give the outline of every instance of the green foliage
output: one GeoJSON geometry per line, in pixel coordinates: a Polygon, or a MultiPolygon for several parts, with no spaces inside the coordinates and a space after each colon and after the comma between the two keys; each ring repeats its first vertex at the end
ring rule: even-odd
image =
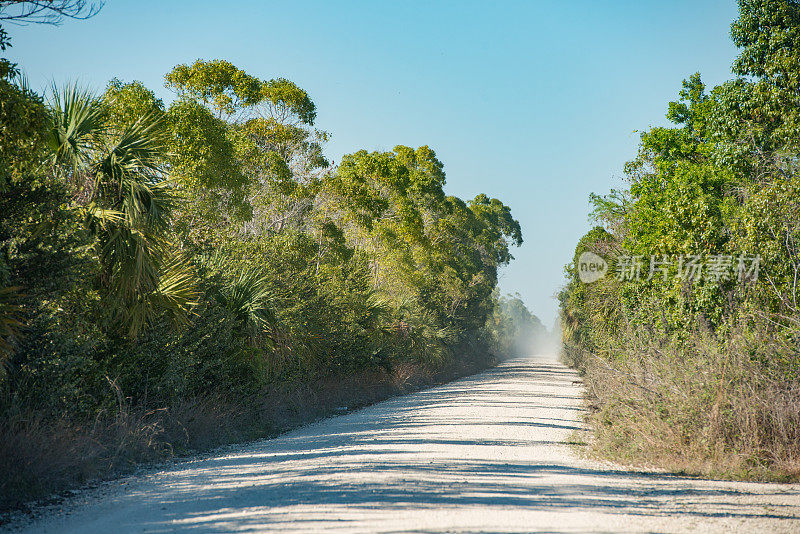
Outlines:
{"type": "Polygon", "coordinates": [[[235,221],[248,220],[251,215],[251,208],[246,198],[248,182],[237,159],[234,146],[225,123],[215,117],[204,107],[195,101],[181,100],[171,105],[166,118],[172,135],[169,146],[171,174],[190,201],[191,211],[200,211],[206,219],[214,223],[228,219],[235,221]]]}
{"type": "Polygon", "coordinates": [[[781,88],[797,88],[800,83],[800,21],[800,7],[794,0],[739,0],[740,16],[731,26],[731,36],[735,45],[742,49],[733,66],[733,72],[737,74],[757,77],[762,81],[781,88]]]}
{"type": "Polygon", "coordinates": [[[522,244],[519,224],[511,217],[509,209],[498,200],[479,195],[468,204],[458,199],[445,196],[442,189],[445,179],[442,165],[428,146],[415,149],[398,145],[393,152],[382,153],[361,151],[344,157],[335,176],[327,185],[330,202],[329,211],[338,213],[337,223],[342,227],[348,245],[371,257],[373,287],[389,296],[397,304],[412,299],[424,315],[431,313],[443,328],[454,329],[457,338],[483,327],[494,306],[491,295],[497,281],[497,269],[511,260],[509,246],[522,244]]]}
{"type": "Polygon", "coordinates": [[[328,133],[310,129],[316,115],[316,107],[306,92],[286,79],[259,80],[228,62],[220,60],[208,61],[198,60],[192,65],[179,65],[166,75],[167,86],[174,89],[180,98],[168,112],[175,142],[172,172],[183,181],[193,202],[192,213],[199,209],[210,226],[204,227],[194,219],[183,223],[183,233],[192,232],[191,238],[207,240],[226,222],[247,223],[258,232],[280,230],[301,224],[298,213],[308,205],[319,183],[319,171],[329,165],[322,153],[322,145],[328,138],[328,133]]]}
{"type": "Polygon", "coordinates": [[[199,60],[190,66],[184,64],[176,66],[165,78],[167,87],[174,89],[179,95],[198,100],[215,111],[219,118],[230,117],[242,108],[254,105],[262,98],[260,81],[239,69],[229,62],[222,60],[205,61],[199,60]]]}
{"type": "Polygon", "coordinates": [[[312,128],[317,109],[306,92],[286,79],[261,80],[223,60],[176,66],[165,79],[178,96],[168,107],[140,82],[111,81],[99,97],[74,85],[53,89],[47,103],[9,75],[0,81],[2,130],[0,195],[0,331],[0,415],[26,420],[31,415],[77,428],[109,418],[123,420],[130,410],[164,410],[198,398],[220,398],[237,406],[281,384],[397,366],[411,361],[431,368],[493,349],[492,319],[508,321],[517,332],[540,326],[516,300],[498,318],[497,270],[512,259],[510,248],[523,242],[520,227],[505,204],[483,194],[468,202],[444,194],[445,170],[432,149],[398,146],[390,153],[357,151],[333,169],[322,150],[330,135],[312,128]]]}
{"type": "Polygon", "coordinates": [[[15,340],[21,336],[21,331],[23,326],[21,314],[23,310],[19,303],[20,298],[19,293],[19,287],[4,287],[0,289],[0,377],[4,376],[4,366],[5,362],[13,351],[14,344],[15,340]]]}
{"type": "Polygon", "coordinates": [[[166,238],[169,232],[170,216],[176,201],[172,189],[163,176],[164,154],[164,131],[161,124],[162,114],[156,111],[143,116],[121,129],[111,127],[106,123],[103,102],[73,86],[53,93],[48,141],[51,149],[53,168],[71,183],[78,201],[75,206],[96,241],[94,245],[101,267],[100,282],[106,293],[112,320],[126,336],[135,338],[143,327],[154,320],[160,310],[165,310],[178,321],[183,321],[197,300],[192,273],[176,259],[166,238]]]}
{"type": "Polygon", "coordinates": [[[44,148],[44,132],[46,121],[46,112],[41,99],[25,86],[24,80],[11,69],[4,69],[0,64],[0,192],[7,191],[11,183],[24,180],[33,171],[36,160],[44,148]]]}
{"type": "Polygon", "coordinates": [[[100,102],[88,91],[73,85],[62,88],[52,87],[52,100],[48,104],[49,118],[47,142],[52,155],[52,163],[63,167],[66,176],[79,180],[78,174],[90,163],[97,137],[102,135],[104,126],[100,102]]]}
{"type": "Polygon", "coordinates": [[[135,81],[126,84],[114,77],[108,84],[102,96],[104,114],[106,123],[112,128],[123,129],[129,126],[141,117],[146,116],[157,116],[164,113],[165,109],[162,101],[156,97],[154,93],[145,87],[141,82],[135,81]]]}
{"type": "Polygon", "coordinates": [[[277,117],[279,121],[284,121],[295,115],[302,124],[312,125],[316,117],[316,107],[306,92],[290,81],[283,78],[278,78],[261,83],[261,101],[271,108],[272,115],[277,117]]]}
{"type": "Polygon", "coordinates": [[[211,295],[217,302],[221,306],[231,313],[238,323],[237,327],[248,334],[254,343],[263,342],[265,334],[277,327],[277,320],[275,312],[276,299],[271,289],[267,275],[262,270],[260,266],[254,265],[249,265],[241,267],[238,273],[231,274],[226,271],[226,258],[218,253],[211,262],[210,269],[220,279],[213,287],[211,295]]]}
{"type": "Polygon", "coordinates": [[[685,80],[677,101],[669,103],[667,115],[675,127],[656,127],[642,133],[637,157],[625,166],[630,188],[607,196],[592,195],[593,218],[605,226],[592,229],[578,244],[575,257],[587,249],[610,260],[621,254],[643,259],[642,278],[622,281],[611,275],[588,285],[581,282],[573,266],[567,268],[567,283],[559,295],[564,357],[586,373],[601,406],[598,422],[601,445],[622,455],[634,451],[637,460],[688,454],[718,470],[725,461],[739,466],[754,461],[776,466],[800,461],[792,435],[779,429],[795,425],[791,410],[783,410],[781,397],[794,395],[799,384],[797,280],[800,273],[798,251],[800,207],[798,161],[800,33],[800,4],[794,1],[741,0],[739,18],[732,24],[732,38],[742,51],[734,64],[734,74],[751,77],[731,80],[707,92],[698,73],[685,80]],[[742,255],[760,256],[758,279],[737,279],[736,272],[720,278],[682,279],[674,269],[666,276],[647,276],[651,261],[676,261],[681,254],[737,258],[742,255]],[[757,403],[770,413],[770,420],[753,420],[757,403]],[[754,439],[730,428],[744,428],[754,439]],[[628,439],[644,433],[644,441],[628,439]]]}
{"type": "Polygon", "coordinates": [[[216,112],[218,118],[230,120],[247,109],[262,105],[268,108],[271,116],[276,116],[283,122],[291,117],[296,117],[299,122],[308,125],[312,125],[316,115],[316,108],[306,92],[290,81],[283,78],[262,81],[246,73],[226,60],[216,60],[208,61],[198,60],[190,66],[183,64],[175,67],[165,78],[167,87],[174,89],[180,96],[199,101],[216,112]]]}
{"type": "Polygon", "coordinates": [[[731,33],[734,42],[741,50],[733,66],[733,73],[747,78],[729,81],[713,91],[719,103],[719,107],[712,120],[720,131],[719,141],[726,149],[724,153],[728,158],[736,158],[736,162],[754,164],[758,153],[786,149],[796,152],[800,147],[800,57],[800,6],[794,0],[740,0],[740,17],[732,24],[731,33]]]}

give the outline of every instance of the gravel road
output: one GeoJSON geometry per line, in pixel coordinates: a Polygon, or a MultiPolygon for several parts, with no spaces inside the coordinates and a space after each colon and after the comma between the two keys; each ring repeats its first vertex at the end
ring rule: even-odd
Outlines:
{"type": "Polygon", "coordinates": [[[568,443],[581,428],[581,387],[577,375],[550,357],[509,360],[495,369],[436,388],[385,401],[362,410],[312,424],[275,439],[229,448],[209,457],[180,463],[141,477],[133,477],[78,494],[73,500],[21,529],[26,532],[126,533],[141,532],[488,532],[800,532],[800,485],[787,485],[694,480],[652,472],[639,472],[580,459],[568,443]]]}

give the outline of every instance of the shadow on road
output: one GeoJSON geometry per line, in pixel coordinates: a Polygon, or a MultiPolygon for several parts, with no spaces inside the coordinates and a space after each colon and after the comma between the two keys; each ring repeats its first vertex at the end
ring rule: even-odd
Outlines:
{"type": "MultiPolygon", "coordinates": [[[[168,472],[153,475],[145,484],[115,498],[116,531],[208,531],[317,530],[390,531],[396,524],[406,525],[401,531],[414,531],[416,520],[427,512],[447,525],[447,514],[474,510],[479,520],[501,512],[585,513],[647,517],[728,518],[785,518],[787,505],[773,504],[767,511],[759,498],[743,504],[742,497],[770,497],[766,485],[751,485],[747,491],[719,483],[680,478],[658,473],[598,467],[573,456],[567,443],[581,428],[581,391],[576,374],[554,361],[533,358],[508,362],[495,369],[443,386],[387,401],[350,414],[323,421],[274,439],[253,443],[225,456],[185,463],[168,472]],[[681,506],[679,502],[702,502],[704,506],[681,506]]],[[[510,525],[504,531],[532,531],[533,525],[510,525]]],[[[442,532],[440,526],[416,532],[442,532]]]]}

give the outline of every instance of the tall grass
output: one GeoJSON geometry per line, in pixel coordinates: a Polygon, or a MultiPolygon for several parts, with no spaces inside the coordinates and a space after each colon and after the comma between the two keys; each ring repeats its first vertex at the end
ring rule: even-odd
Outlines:
{"type": "Polygon", "coordinates": [[[418,362],[404,361],[390,369],[376,368],[323,377],[308,381],[275,381],[248,398],[233,398],[214,395],[181,399],[172,405],[156,408],[134,404],[112,380],[110,385],[117,397],[117,406],[82,422],[65,419],[54,421],[34,411],[19,413],[0,421],[0,526],[3,511],[24,508],[28,502],[92,480],[116,476],[142,463],[169,459],[221,445],[271,436],[333,413],[344,406],[350,409],[370,404],[400,393],[470,374],[495,364],[496,360],[484,351],[467,354],[436,367],[418,362]]]}
{"type": "Polygon", "coordinates": [[[582,369],[587,386],[591,411],[590,419],[595,431],[593,449],[598,455],[636,464],[656,466],[683,473],[728,478],[774,480],[800,480],[800,380],[786,361],[786,341],[796,334],[761,323],[737,326],[716,334],[697,328],[683,341],[632,327],[621,333],[617,350],[592,355],[570,346],[565,353],[566,360],[582,369]]]}

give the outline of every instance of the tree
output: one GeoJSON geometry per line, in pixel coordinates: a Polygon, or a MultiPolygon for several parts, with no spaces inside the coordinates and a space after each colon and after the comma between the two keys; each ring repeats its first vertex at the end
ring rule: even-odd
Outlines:
{"type": "Polygon", "coordinates": [[[118,129],[129,127],[145,114],[164,116],[158,125],[164,144],[164,165],[175,188],[175,193],[184,201],[175,207],[179,233],[184,236],[193,235],[194,239],[202,241],[209,228],[215,228],[230,221],[240,222],[251,218],[252,210],[248,200],[249,185],[236,154],[227,124],[216,117],[200,103],[190,100],[177,100],[165,111],[163,103],[154,93],[137,81],[125,83],[113,78],[102,96],[106,119],[109,125],[118,129]],[[205,223],[208,227],[197,223],[192,230],[192,221],[205,223]]]}
{"type": "Polygon", "coordinates": [[[0,2],[0,22],[5,21],[20,24],[33,23],[58,25],[65,19],[87,19],[97,14],[103,6],[103,2],[93,2],[89,3],[85,0],[5,0],[0,2]]]}
{"type": "Polygon", "coordinates": [[[712,92],[719,104],[713,118],[718,139],[724,149],[721,156],[727,164],[735,164],[747,173],[757,172],[756,153],[785,149],[797,151],[800,146],[800,4],[795,0],[739,0],[740,16],[730,27],[733,41],[741,50],[733,65],[733,72],[741,77],[724,83],[712,92]]]}
{"type": "Polygon", "coordinates": [[[50,119],[47,139],[52,152],[52,163],[63,178],[72,185],[78,208],[84,217],[88,228],[97,238],[96,250],[102,267],[101,277],[116,325],[128,336],[136,337],[142,328],[153,320],[159,311],[168,312],[177,321],[184,320],[197,299],[192,272],[174,251],[168,239],[170,218],[176,199],[164,175],[164,140],[161,114],[153,113],[139,117],[135,122],[121,129],[112,128],[105,122],[103,104],[89,92],[70,86],[59,90],[55,88],[49,103],[50,119]]]}
{"type": "Polygon", "coordinates": [[[20,227],[32,219],[30,211],[22,208],[26,201],[37,196],[31,192],[44,188],[35,175],[44,151],[44,131],[47,115],[42,100],[26,86],[23,79],[17,76],[15,72],[8,70],[0,73],[0,199],[4,208],[0,217],[0,379],[3,375],[5,361],[13,350],[15,341],[22,336],[24,323],[21,294],[23,289],[10,281],[11,261],[11,249],[19,246],[12,241],[16,235],[22,233],[20,227]]]}
{"type": "Polygon", "coordinates": [[[258,103],[261,99],[261,82],[233,65],[229,61],[219,60],[208,61],[198,60],[191,66],[183,64],[174,67],[172,71],[165,76],[166,86],[175,90],[179,97],[196,100],[209,107],[214,111],[219,119],[231,120],[236,118],[238,114],[258,103]]]}
{"type": "Polygon", "coordinates": [[[166,75],[166,86],[176,91],[180,99],[170,110],[169,114],[175,117],[174,125],[181,130],[177,136],[185,145],[179,153],[188,155],[175,168],[187,175],[204,175],[221,181],[220,186],[238,202],[238,207],[253,210],[247,213],[242,208],[236,222],[243,222],[242,231],[251,234],[282,231],[290,227],[301,228],[305,223],[304,214],[308,212],[328,163],[322,154],[322,145],[328,138],[328,133],[310,129],[316,116],[316,107],[306,92],[285,78],[260,80],[225,60],[197,61],[191,65],[179,65],[166,75]],[[211,164],[215,155],[225,155],[224,160],[209,166],[210,173],[198,173],[196,168],[185,173],[187,165],[208,160],[211,164]],[[218,123],[214,124],[211,117],[204,117],[204,110],[215,115],[218,123]],[[214,139],[200,141],[203,135],[213,135],[214,139]],[[228,154],[233,154],[235,162],[228,161],[228,154]]]}
{"type": "Polygon", "coordinates": [[[360,152],[344,156],[336,174],[328,184],[330,195],[329,212],[335,213],[335,221],[343,230],[348,244],[369,258],[374,288],[389,296],[398,304],[413,301],[414,314],[429,316],[435,324],[457,334],[456,338],[482,329],[494,304],[491,295],[497,281],[497,268],[511,260],[509,246],[522,244],[520,224],[512,218],[509,208],[496,199],[481,194],[468,203],[444,194],[445,176],[443,166],[429,147],[411,148],[398,145],[392,152],[360,152]]]}
{"type": "Polygon", "coordinates": [[[537,352],[542,349],[547,342],[548,332],[540,320],[527,309],[519,294],[501,296],[496,289],[492,297],[496,302],[495,310],[489,319],[489,327],[496,339],[501,354],[510,356],[519,355],[529,355],[537,352]]]}
{"type": "Polygon", "coordinates": [[[167,87],[174,89],[180,97],[198,100],[216,112],[218,118],[236,122],[246,118],[253,118],[253,114],[266,118],[274,118],[280,122],[285,123],[294,117],[296,121],[306,125],[312,125],[316,115],[316,108],[306,92],[288,80],[281,78],[264,81],[257,79],[225,60],[197,60],[192,66],[183,64],[177,66],[169,73],[165,77],[167,87]]]}

